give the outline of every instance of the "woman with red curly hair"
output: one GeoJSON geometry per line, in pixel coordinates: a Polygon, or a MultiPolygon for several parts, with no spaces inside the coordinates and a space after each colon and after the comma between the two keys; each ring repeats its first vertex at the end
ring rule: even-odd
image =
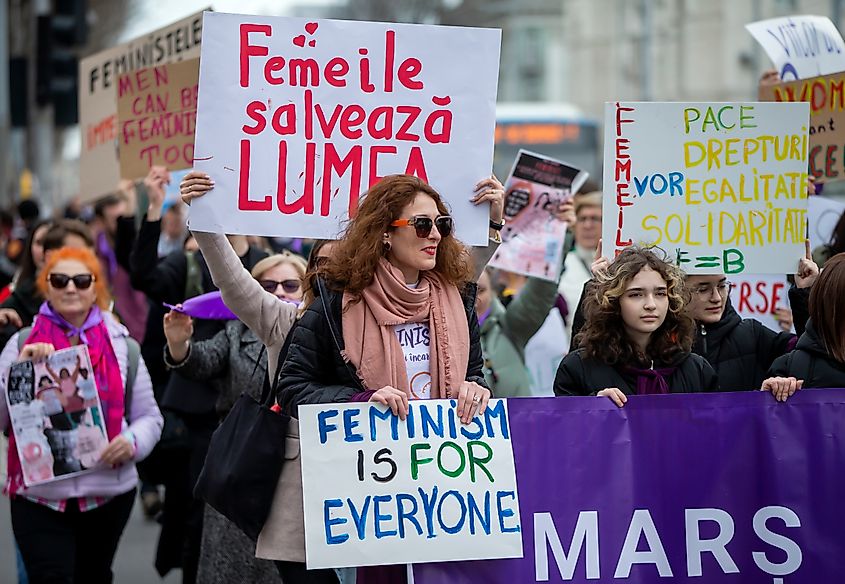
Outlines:
{"type": "MultiPolygon", "coordinates": [[[[4,491],[11,499],[12,527],[31,582],[107,583],[112,581],[111,567],[118,543],[131,511],[138,477],[134,463],[146,457],[160,437],[162,418],[155,401],[148,372],[142,360],[138,361],[130,402],[126,400],[125,387],[129,364],[128,331],[106,312],[110,299],[99,261],[90,250],[63,248],[51,253],[37,280],[38,289],[45,299],[20,351],[17,333],[11,338],[0,356],[0,378],[4,386],[11,366],[17,360],[40,360],[59,350],[82,344],[87,346],[109,442],[89,472],[25,487],[21,464],[17,454],[15,429],[11,428],[8,455],[8,473],[4,491]]],[[[68,438],[64,442],[73,443],[73,424],[53,415],[53,432],[61,432],[68,438]]],[[[10,422],[6,399],[0,399],[0,430],[10,429],[10,422]]]]}
{"type": "Polygon", "coordinates": [[[703,358],[690,352],[694,334],[694,322],[686,310],[688,299],[682,272],[649,250],[638,247],[628,247],[598,276],[596,284],[588,289],[584,304],[586,324],[578,336],[579,349],[568,354],[560,364],[554,384],[555,395],[593,395],[609,397],[619,408],[625,404],[629,395],[701,392],[719,390],[715,372],[703,358]]]}

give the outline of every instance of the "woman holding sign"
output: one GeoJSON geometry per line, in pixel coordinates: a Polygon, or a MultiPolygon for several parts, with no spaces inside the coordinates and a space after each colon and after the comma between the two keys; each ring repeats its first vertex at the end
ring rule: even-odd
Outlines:
{"type": "Polygon", "coordinates": [[[606,269],[599,272],[594,286],[589,289],[584,301],[586,323],[579,335],[579,349],[568,354],[560,364],[554,385],[555,395],[593,395],[608,397],[621,408],[629,395],[680,393],[715,391],[719,389],[716,374],[703,358],[690,352],[694,333],[694,323],[686,311],[687,296],[681,271],[658,257],[654,252],[638,247],[628,247],[606,269]]]}
{"type": "MultiPolygon", "coordinates": [[[[149,376],[142,360],[133,361],[127,330],[104,311],[110,302],[99,261],[90,250],[63,248],[52,253],[36,280],[39,291],[45,299],[31,329],[21,333],[27,337],[19,354],[18,333],[12,337],[0,355],[0,374],[5,384],[14,360],[42,360],[55,351],[79,344],[87,346],[109,443],[99,455],[98,464],[86,474],[25,486],[13,428],[9,446],[8,476],[4,491],[10,496],[12,525],[30,580],[34,582],[64,582],[107,583],[112,581],[111,567],[118,543],[131,511],[138,477],[134,464],[149,454],[161,434],[162,417],[156,404],[149,376]],[[128,379],[134,368],[135,379],[128,379]]],[[[0,399],[0,429],[7,430],[10,420],[6,399],[0,399]]]]}

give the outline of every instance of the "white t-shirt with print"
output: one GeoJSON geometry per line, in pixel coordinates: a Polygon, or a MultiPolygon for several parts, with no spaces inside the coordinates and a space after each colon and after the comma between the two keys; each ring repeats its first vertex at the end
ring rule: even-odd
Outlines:
{"type": "Polygon", "coordinates": [[[404,354],[406,369],[410,387],[412,399],[431,399],[430,341],[430,331],[428,323],[409,323],[401,325],[394,326],[394,331],[404,354]]]}

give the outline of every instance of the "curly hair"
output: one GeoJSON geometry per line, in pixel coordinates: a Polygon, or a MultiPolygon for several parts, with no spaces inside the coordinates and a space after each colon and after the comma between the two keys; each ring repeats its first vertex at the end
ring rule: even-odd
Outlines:
{"type": "Polygon", "coordinates": [[[643,359],[626,334],[621,312],[620,301],[630,282],[642,269],[648,267],[655,271],[666,281],[669,306],[665,320],[651,336],[647,350],[649,356],[670,363],[678,354],[690,352],[694,335],[694,322],[686,309],[690,296],[685,286],[683,272],[655,254],[652,250],[637,246],[631,246],[622,251],[609,266],[606,272],[589,286],[585,294],[584,305],[586,324],[576,338],[576,342],[586,355],[609,365],[643,363],[643,359]]]}
{"type": "MultiPolygon", "coordinates": [[[[434,201],[439,213],[445,215],[449,212],[439,194],[430,186],[418,178],[410,175],[391,175],[384,178],[368,190],[354,217],[349,222],[342,237],[336,244],[328,261],[318,267],[317,274],[324,279],[330,288],[349,293],[357,300],[365,288],[372,283],[377,265],[388,250],[383,243],[383,234],[396,229],[389,224],[399,218],[404,208],[413,202],[418,193],[428,194],[434,201]]],[[[469,250],[453,236],[442,238],[437,250],[436,263],[433,271],[437,273],[447,282],[461,288],[471,280],[472,272],[469,250]]]]}
{"type": "Polygon", "coordinates": [[[72,260],[82,263],[94,277],[94,287],[96,294],[95,303],[104,311],[108,310],[111,303],[111,296],[109,292],[107,279],[103,275],[101,263],[90,249],[82,248],[77,248],[63,247],[50,253],[43,268],[39,273],[36,281],[37,287],[42,296],[46,299],[49,287],[49,276],[57,263],[63,260],[72,260]]]}

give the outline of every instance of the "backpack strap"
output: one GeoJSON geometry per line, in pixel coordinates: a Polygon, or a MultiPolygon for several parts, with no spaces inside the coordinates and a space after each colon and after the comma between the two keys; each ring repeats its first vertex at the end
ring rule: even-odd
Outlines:
{"type": "Polygon", "coordinates": [[[32,330],[31,326],[21,328],[18,332],[17,344],[18,352],[22,351],[24,345],[26,341],[30,335],[32,330]]]}

